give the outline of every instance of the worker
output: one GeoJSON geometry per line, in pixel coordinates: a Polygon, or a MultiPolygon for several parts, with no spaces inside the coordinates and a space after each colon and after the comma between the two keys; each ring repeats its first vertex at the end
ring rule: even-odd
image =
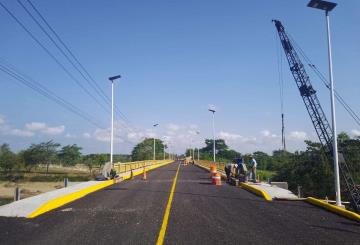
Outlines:
{"type": "Polygon", "coordinates": [[[227,163],[227,165],[226,163],[224,168],[227,178],[227,182],[231,181],[230,180],[230,175],[231,171],[232,163],[227,163]]]}
{"type": "Polygon", "coordinates": [[[251,175],[250,179],[252,179],[255,184],[256,182],[256,173],[257,163],[255,159],[254,159],[252,155],[250,155],[250,163],[251,171],[251,175]]]}
{"type": "Polygon", "coordinates": [[[237,170],[237,172],[238,178],[240,182],[247,182],[247,168],[242,158],[238,158],[236,159],[237,167],[238,172],[237,170]]]}

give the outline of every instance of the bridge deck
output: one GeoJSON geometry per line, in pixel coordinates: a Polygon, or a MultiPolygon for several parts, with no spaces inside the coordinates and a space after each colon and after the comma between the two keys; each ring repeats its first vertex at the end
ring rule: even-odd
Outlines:
{"type": "MultiPolygon", "coordinates": [[[[360,225],[356,223],[303,202],[275,201],[270,203],[242,189],[228,185],[214,186],[209,184],[208,173],[194,166],[181,166],[179,173],[165,238],[165,244],[238,244],[242,243],[259,244],[338,244],[342,243],[357,244],[360,238],[360,225]]],[[[34,219],[12,218],[0,217],[0,244],[116,244],[155,244],[159,233],[172,184],[178,164],[174,163],[148,173],[148,181],[142,181],[139,176],[133,180],[120,183],[88,195],[81,199],[34,219]]]]}

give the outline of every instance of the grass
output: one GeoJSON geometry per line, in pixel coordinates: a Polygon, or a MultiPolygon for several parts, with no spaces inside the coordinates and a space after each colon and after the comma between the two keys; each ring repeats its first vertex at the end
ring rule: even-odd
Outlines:
{"type": "Polygon", "coordinates": [[[276,172],[274,171],[262,170],[258,169],[257,171],[257,175],[259,175],[260,179],[260,180],[267,181],[268,179],[272,179],[276,174],[276,172]]]}
{"type": "Polygon", "coordinates": [[[14,200],[11,198],[4,198],[0,197],[0,206],[3,205],[7,204],[12,202],[14,200]]]}

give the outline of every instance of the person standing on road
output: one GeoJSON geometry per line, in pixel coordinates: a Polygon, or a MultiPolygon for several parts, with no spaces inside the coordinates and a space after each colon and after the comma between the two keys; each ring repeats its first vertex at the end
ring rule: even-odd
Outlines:
{"type": "Polygon", "coordinates": [[[256,173],[257,163],[255,159],[254,160],[253,156],[250,156],[250,160],[251,172],[251,176],[252,174],[251,179],[252,179],[255,184],[256,182],[256,173]]]}

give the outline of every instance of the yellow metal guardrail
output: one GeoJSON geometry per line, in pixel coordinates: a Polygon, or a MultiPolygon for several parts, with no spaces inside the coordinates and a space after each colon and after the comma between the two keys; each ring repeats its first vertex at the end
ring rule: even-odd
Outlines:
{"type": "Polygon", "coordinates": [[[162,163],[169,162],[169,160],[146,160],[144,161],[139,161],[123,163],[116,163],[114,164],[114,168],[118,174],[130,171],[135,169],[152,166],[153,165],[161,164],[162,163]]]}
{"type": "Polygon", "coordinates": [[[221,171],[224,171],[225,165],[226,164],[222,162],[218,162],[214,163],[212,161],[204,160],[198,160],[200,161],[195,160],[195,163],[204,167],[209,168],[211,167],[209,166],[215,164],[217,169],[221,171]]]}

